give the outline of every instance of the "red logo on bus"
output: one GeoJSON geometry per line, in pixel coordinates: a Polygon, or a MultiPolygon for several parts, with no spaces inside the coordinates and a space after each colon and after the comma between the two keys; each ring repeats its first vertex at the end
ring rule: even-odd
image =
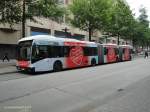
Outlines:
{"type": "Polygon", "coordinates": [[[83,51],[82,47],[78,46],[73,47],[70,51],[70,58],[73,63],[77,65],[81,65],[83,61],[83,51]]]}
{"type": "Polygon", "coordinates": [[[108,53],[108,61],[110,62],[114,60],[115,56],[115,52],[113,48],[109,48],[108,53]]]}

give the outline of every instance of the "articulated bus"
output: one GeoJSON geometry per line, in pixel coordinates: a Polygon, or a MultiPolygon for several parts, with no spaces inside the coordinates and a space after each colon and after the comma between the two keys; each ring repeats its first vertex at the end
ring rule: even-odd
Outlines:
{"type": "Polygon", "coordinates": [[[128,46],[120,46],[113,44],[100,44],[93,42],[83,41],[75,40],[77,39],[60,38],[52,36],[44,35],[38,35],[36,36],[32,36],[20,39],[18,42],[17,58],[17,62],[16,66],[18,70],[25,71],[33,72],[54,71],[61,71],[62,69],[77,68],[77,67],[92,66],[99,64],[117,62],[120,60],[123,61],[127,61],[127,53],[131,59],[130,52],[126,51],[127,48],[128,50],[128,46]]]}
{"type": "Polygon", "coordinates": [[[21,39],[18,43],[18,60],[17,65],[16,65],[18,70],[25,70],[33,72],[48,71],[54,70],[55,71],[59,71],[63,69],[79,67],[80,67],[99,64],[98,63],[98,57],[97,44],[93,42],[81,41],[74,39],[59,38],[57,37],[43,35],[39,35],[37,36],[33,36],[21,39]]]}

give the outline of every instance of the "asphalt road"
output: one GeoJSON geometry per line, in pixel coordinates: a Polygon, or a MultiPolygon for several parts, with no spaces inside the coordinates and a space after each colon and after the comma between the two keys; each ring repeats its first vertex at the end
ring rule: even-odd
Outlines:
{"type": "Polygon", "coordinates": [[[25,74],[14,73],[9,75],[15,76],[9,79],[1,79],[0,84],[0,112],[150,112],[150,67],[150,59],[145,59],[141,58],[136,60],[125,62],[103,65],[102,66],[90,67],[81,69],[77,69],[60,72],[54,73],[47,73],[40,75],[33,76],[25,74]],[[20,77],[18,79],[14,78],[15,77],[20,77]]]}
{"type": "MultiPolygon", "coordinates": [[[[17,73],[17,71],[12,72],[14,73],[9,73],[1,74],[0,77],[0,82],[5,81],[14,80],[24,78],[32,76],[30,75],[21,73],[17,73]]],[[[14,67],[14,69],[15,69],[15,68],[14,67]]]]}

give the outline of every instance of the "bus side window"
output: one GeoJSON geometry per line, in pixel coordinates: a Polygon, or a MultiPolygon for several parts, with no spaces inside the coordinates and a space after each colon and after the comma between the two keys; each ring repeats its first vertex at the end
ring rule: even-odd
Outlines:
{"type": "Polygon", "coordinates": [[[32,50],[32,58],[36,58],[37,54],[36,49],[36,45],[33,45],[32,50]]]}
{"type": "Polygon", "coordinates": [[[93,56],[98,55],[98,49],[95,47],[84,47],[83,50],[84,52],[84,56],[93,56]]]}
{"type": "Polygon", "coordinates": [[[85,47],[83,48],[84,56],[89,56],[90,53],[88,52],[90,52],[88,48],[89,47],[85,47]]]}
{"type": "Polygon", "coordinates": [[[64,53],[64,57],[69,57],[69,54],[70,50],[69,46],[64,46],[63,49],[64,53]]]}
{"type": "Polygon", "coordinates": [[[49,46],[48,48],[48,52],[50,53],[48,53],[50,58],[63,57],[63,47],[61,46],[49,46]]]}
{"type": "Polygon", "coordinates": [[[61,46],[54,46],[55,57],[63,57],[63,47],[61,46]]]}
{"type": "Polygon", "coordinates": [[[46,46],[39,46],[39,51],[38,52],[40,53],[37,53],[39,58],[41,59],[48,58],[48,47],[46,46]]]}
{"type": "Polygon", "coordinates": [[[98,55],[98,51],[97,47],[94,47],[92,48],[93,50],[92,54],[93,56],[98,55]]]}
{"type": "Polygon", "coordinates": [[[107,55],[108,54],[108,50],[105,46],[104,48],[104,55],[107,55]]]}
{"type": "Polygon", "coordinates": [[[133,54],[134,53],[133,49],[128,49],[130,50],[130,54],[133,54]]]}
{"type": "Polygon", "coordinates": [[[46,58],[48,58],[48,47],[46,46],[39,46],[33,45],[32,50],[32,63],[33,63],[39,60],[46,58]]]}
{"type": "Polygon", "coordinates": [[[123,55],[125,52],[125,48],[123,48],[123,55]]]}
{"type": "Polygon", "coordinates": [[[115,53],[116,55],[119,54],[119,49],[117,48],[115,48],[115,53]]]}

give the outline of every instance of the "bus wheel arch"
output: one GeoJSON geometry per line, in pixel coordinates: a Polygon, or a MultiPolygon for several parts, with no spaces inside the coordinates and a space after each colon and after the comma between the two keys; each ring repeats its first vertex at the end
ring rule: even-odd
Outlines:
{"type": "Polygon", "coordinates": [[[63,69],[63,65],[61,61],[59,60],[58,60],[54,62],[53,66],[53,70],[56,71],[61,71],[63,69]]]}

